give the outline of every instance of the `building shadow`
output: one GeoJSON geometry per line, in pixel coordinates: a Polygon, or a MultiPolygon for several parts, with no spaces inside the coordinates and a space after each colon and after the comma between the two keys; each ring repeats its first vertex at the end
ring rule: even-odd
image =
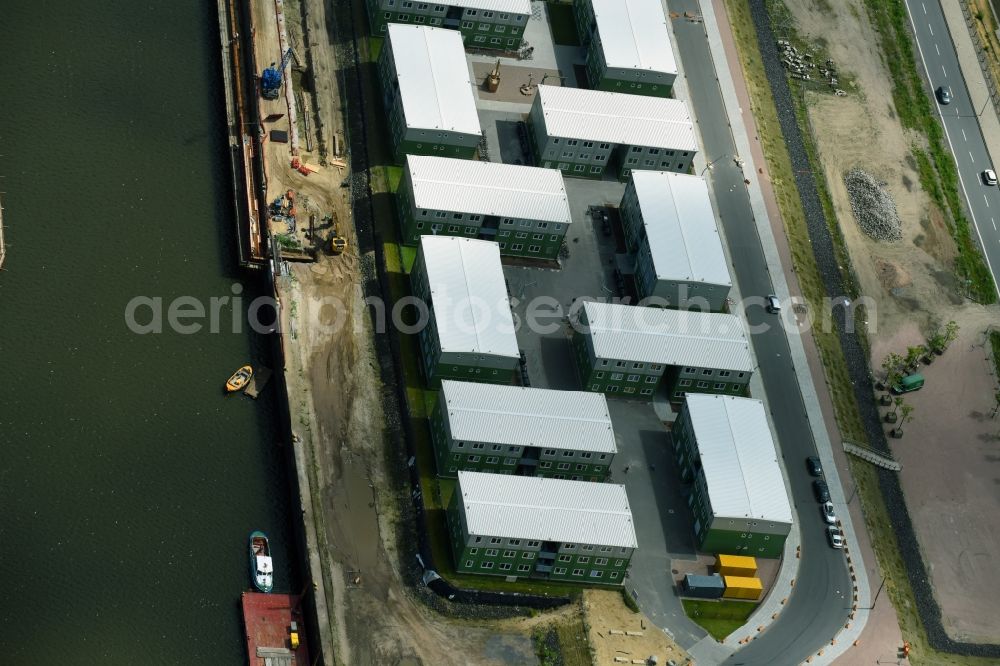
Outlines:
{"type": "Polygon", "coordinates": [[[572,351],[572,346],[569,339],[560,334],[556,336],[540,337],[540,351],[543,370],[548,388],[559,390],[580,390],[580,385],[577,377],[576,366],[572,351]]]}
{"type": "Polygon", "coordinates": [[[500,161],[506,164],[529,165],[533,164],[527,139],[527,126],[523,122],[504,120],[496,120],[496,127],[500,152],[500,161]]]}
{"type": "Polygon", "coordinates": [[[694,558],[697,553],[694,537],[694,516],[687,502],[686,485],[682,483],[680,469],[674,456],[674,449],[670,435],[661,430],[641,430],[639,436],[641,445],[648,468],[640,473],[649,474],[649,485],[652,490],[656,507],[659,513],[668,552],[674,557],[694,558]]]}

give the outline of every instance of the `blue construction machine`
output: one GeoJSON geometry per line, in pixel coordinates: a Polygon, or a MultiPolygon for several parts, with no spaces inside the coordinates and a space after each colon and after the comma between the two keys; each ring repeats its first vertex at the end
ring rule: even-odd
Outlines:
{"type": "Polygon", "coordinates": [[[260,88],[262,97],[270,100],[277,99],[283,78],[283,73],[289,61],[293,56],[293,52],[290,47],[285,53],[279,65],[271,62],[271,66],[264,70],[260,78],[260,88]]]}

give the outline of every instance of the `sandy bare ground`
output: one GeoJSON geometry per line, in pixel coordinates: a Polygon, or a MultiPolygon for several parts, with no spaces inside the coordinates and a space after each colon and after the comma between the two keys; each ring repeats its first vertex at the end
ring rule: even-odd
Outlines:
{"type": "Polygon", "coordinates": [[[997,387],[983,334],[987,322],[965,329],[944,355],[921,370],[928,382],[924,389],[905,397],[914,408],[914,422],[904,425],[905,437],[891,442],[894,453],[903,465],[902,479],[910,514],[920,534],[921,545],[941,610],[944,627],[954,639],[972,642],[995,642],[1000,634],[996,620],[1000,595],[1000,577],[996,573],[996,555],[1000,546],[1000,418],[991,417],[997,387]]]}
{"type": "Polygon", "coordinates": [[[995,381],[982,348],[969,348],[980,341],[989,322],[1000,322],[1000,308],[979,306],[964,299],[951,267],[956,252],[943,215],[921,188],[911,147],[922,147],[922,139],[901,128],[887,92],[892,88],[862,1],[844,0],[835,3],[813,0],[786,0],[803,37],[823,38],[839,68],[856,76],[857,86],[847,98],[809,92],[807,99],[810,121],[840,226],[843,231],[862,294],[874,300],[876,315],[869,321],[873,366],[877,369],[888,352],[905,353],[907,347],[923,343],[931,332],[951,319],[960,324],[962,334],[945,356],[926,369],[927,386],[909,400],[916,408],[906,436],[893,446],[903,463],[902,483],[948,632],[956,639],[993,642],[1000,638],[1000,627],[994,620],[1000,613],[1000,579],[984,570],[984,553],[996,553],[1000,514],[997,510],[999,474],[996,455],[998,423],[982,416],[991,409],[995,381]],[[886,181],[902,222],[902,240],[894,243],[877,242],[862,234],[852,216],[842,174],[856,165],[886,181]]]}
{"type": "Polygon", "coordinates": [[[491,658],[490,653],[530,655],[530,626],[489,622],[480,626],[436,614],[415,600],[402,582],[394,549],[397,497],[384,472],[384,435],[378,374],[373,355],[368,316],[363,307],[356,257],[350,253],[340,257],[327,257],[314,264],[292,264],[292,277],[282,279],[280,296],[289,316],[287,380],[293,429],[310,454],[312,484],[320,502],[320,542],[325,563],[337,663],[364,664],[425,663],[458,664],[470,663],[502,664],[506,658],[491,658]]]}
{"type": "Polygon", "coordinates": [[[687,655],[671,638],[642,614],[633,613],[624,604],[618,591],[589,590],[583,594],[583,604],[590,645],[592,646],[595,664],[613,664],[615,657],[631,659],[645,659],[656,655],[659,664],[665,664],[672,660],[679,664],[686,663],[687,655]]]}

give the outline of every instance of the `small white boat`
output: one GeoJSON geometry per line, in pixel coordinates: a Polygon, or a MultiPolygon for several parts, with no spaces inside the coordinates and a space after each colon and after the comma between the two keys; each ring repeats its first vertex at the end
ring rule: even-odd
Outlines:
{"type": "Polygon", "coordinates": [[[271,592],[273,587],[273,564],[269,549],[269,543],[266,534],[260,531],[253,531],[250,536],[250,565],[255,587],[262,592],[271,592]]]}

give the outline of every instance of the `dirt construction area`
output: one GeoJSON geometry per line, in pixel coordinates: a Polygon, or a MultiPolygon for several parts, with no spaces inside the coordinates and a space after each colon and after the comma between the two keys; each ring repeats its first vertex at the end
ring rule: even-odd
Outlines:
{"type": "Polygon", "coordinates": [[[893,86],[862,0],[785,0],[801,38],[824,47],[841,71],[849,73],[856,83],[843,98],[809,91],[806,98],[811,132],[815,140],[840,227],[844,235],[862,295],[873,299],[868,323],[873,368],[879,368],[886,353],[906,354],[908,347],[926,343],[927,337],[951,319],[960,326],[959,337],[944,355],[920,370],[927,380],[925,388],[905,398],[915,409],[902,439],[891,439],[895,454],[902,463],[901,481],[947,632],[958,641],[1000,642],[1000,580],[990,563],[1000,543],[1000,421],[991,418],[997,386],[984,337],[988,324],[1000,322],[1000,308],[980,306],[965,299],[952,268],[956,251],[944,215],[921,188],[913,148],[923,148],[923,138],[902,128],[888,92],[893,86]],[[877,178],[894,200],[901,224],[902,239],[894,242],[875,241],[860,230],[851,209],[843,174],[857,166],[877,178]]]}
{"type": "Polygon", "coordinates": [[[615,658],[626,659],[633,664],[635,659],[642,660],[655,656],[660,664],[673,662],[679,664],[686,663],[686,655],[673,640],[641,614],[634,613],[623,605],[620,594],[616,591],[590,590],[583,594],[583,604],[587,619],[589,642],[593,649],[594,664],[615,664],[615,658]]]}

